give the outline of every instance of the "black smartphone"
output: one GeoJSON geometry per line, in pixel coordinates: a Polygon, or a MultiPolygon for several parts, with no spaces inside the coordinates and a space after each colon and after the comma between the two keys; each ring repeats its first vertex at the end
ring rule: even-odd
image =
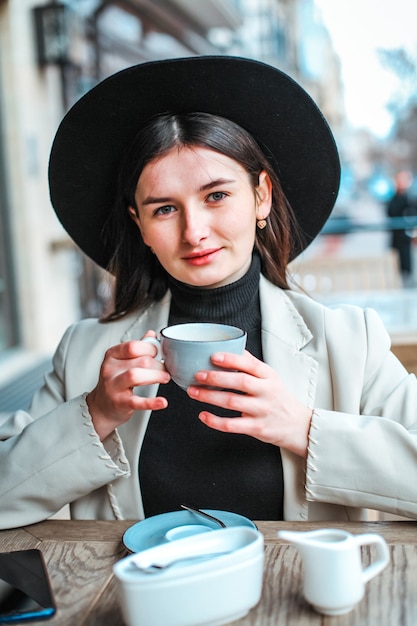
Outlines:
{"type": "Polygon", "coordinates": [[[41,552],[35,549],[0,553],[0,624],[10,624],[48,619],[55,614],[56,608],[45,563],[41,552]]]}

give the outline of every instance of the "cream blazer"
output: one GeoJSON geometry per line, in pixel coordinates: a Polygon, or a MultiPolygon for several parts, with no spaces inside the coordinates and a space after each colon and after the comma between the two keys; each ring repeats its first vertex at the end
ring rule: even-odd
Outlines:
{"type": "MultiPolygon", "coordinates": [[[[284,480],[284,514],[286,520],[365,520],[367,507],[417,518],[417,383],[390,351],[389,337],[376,313],[351,306],[327,308],[304,295],[278,289],[261,276],[260,297],[262,320],[262,342],[264,359],[281,377],[290,390],[304,403],[314,409],[307,462],[282,449],[284,480]]],[[[73,519],[143,519],[143,511],[138,474],[139,455],[150,412],[138,412],[102,444],[96,434],[85,402],[85,396],[96,384],[104,353],[111,346],[133,338],[140,339],[148,329],[160,330],[167,324],[170,302],[169,293],[162,302],[115,322],[102,324],[95,320],[83,320],[68,329],[55,353],[53,370],[46,378],[44,386],[36,395],[28,412],[19,411],[0,425],[0,528],[16,527],[45,519],[69,502],[73,519]]],[[[157,389],[156,385],[138,389],[138,394],[156,395],[157,389]]]]}

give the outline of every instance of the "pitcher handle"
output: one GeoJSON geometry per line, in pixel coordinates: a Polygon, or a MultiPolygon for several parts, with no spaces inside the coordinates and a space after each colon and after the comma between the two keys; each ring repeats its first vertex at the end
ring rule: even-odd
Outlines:
{"type": "Polygon", "coordinates": [[[373,533],[368,533],[354,537],[355,540],[358,546],[373,544],[375,544],[377,548],[377,559],[370,565],[363,569],[362,574],[362,579],[365,584],[367,582],[372,578],[378,574],[388,565],[390,558],[388,547],[384,538],[380,535],[373,533]]]}

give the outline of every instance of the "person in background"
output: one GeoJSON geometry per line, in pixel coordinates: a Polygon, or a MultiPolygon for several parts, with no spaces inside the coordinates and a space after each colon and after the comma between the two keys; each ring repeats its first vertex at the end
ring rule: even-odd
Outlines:
{"type": "Polygon", "coordinates": [[[115,276],[114,309],[103,319],[85,319],[68,328],[55,353],[52,369],[28,410],[11,415],[0,427],[0,528],[14,527],[44,520],[69,502],[72,517],[80,519],[138,519],[179,509],[183,501],[197,507],[231,511],[253,519],[326,520],[366,519],[368,507],[417,518],[417,383],[391,352],[389,336],[375,312],[350,306],[328,308],[289,287],[287,265],[317,236],[333,209],[339,185],[340,163],[331,130],[309,95],[285,73],[262,63],[234,57],[200,57],[148,63],[129,68],[103,81],[74,105],[59,126],[50,155],[49,182],[53,206],[64,227],[83,251],[115,276]],[[146,337],[157,335],[167,325],[192,321],[231,323],[247,331],[247,348],[243,355],[216,353],[211,360],[223,370],[196,372],[196,383],[185,391],[176,386],[146,337]]]}
{"type": "MultiPolygon", "coordinates": [[[[417,208],[411,199],[408,192],[413,182],[413,177],[410,171],[401,171],[396,174],[394,181],[395,183],[395,192],[387,204],[387,215],[391,218],[404,218],[417,216],[417,208]]],[[[409,229],[403,227],[392,229],[391,234],[390,247],[398,252],[401,272],[403,280],[404,286],[408,286],[412,278],[413,265],[412,254],[412,237],[409,229]]]]}

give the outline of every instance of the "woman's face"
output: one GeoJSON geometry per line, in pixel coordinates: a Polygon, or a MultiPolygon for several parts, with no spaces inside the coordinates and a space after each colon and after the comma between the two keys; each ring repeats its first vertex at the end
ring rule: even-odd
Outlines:
{"type": "Polygon", "coordinates": [[[235,281],[245,274],[250,266],[255,237],[256,220],[266,218],[271,208],[271,182],[265,171],[260,174],[259,185],[255,190],[245,169],[236,161],[215,151],[199,147],[186,148],[174,148],[161,158],[147,163],[139,178],[135,197],[138,209],[138,216],[131,207],[130,214],[139,228],[144,241],[153,251],[166,271],[177,280],[197,287],[218,287],[235,281]]]}

